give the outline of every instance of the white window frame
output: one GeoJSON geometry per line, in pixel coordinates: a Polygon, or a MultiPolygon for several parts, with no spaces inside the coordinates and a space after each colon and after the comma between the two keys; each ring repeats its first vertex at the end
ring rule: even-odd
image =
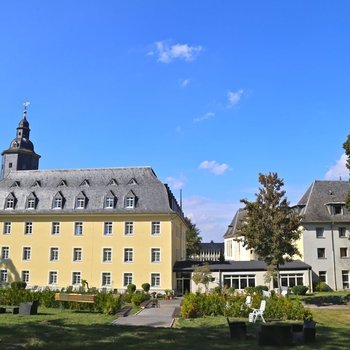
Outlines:
{"type": "Polygon", "coordinates": [[[159,236],[161,233],[161,225],[160,221],[155,221],[151,223],[151,235],[154,236],[159,236]]]}
{"type": "Polygon", "coordinates": [[[115,203],[114,197],[108,196],[106,196],[105,199],[105,203],[104,207],[107,209],[113,209],[114,207],[114,201],[115,203]]]}
{"type": "Polygon", "coordinates": [[[286,287],[293,287],[297,285],[304,285],[304,274],[302,273],[281,273],[280,276],[281,286],[286,287]]]}
{"type": "Polygon", "coordinates": [[[83,251],[81,247],[74,247],[73,250],[73,262],[80,262],[82,261],[83,251]]]}
{"type": "Polygon", "coordinates": [[[33,231],[33,223],[31,222],[25,222],[25,229],[24,234],[27,235],[32,235],[33,231]]]}
{"type": "Polygon", "coordinates": [[[15,199],[13,198],[7,198],[6,201],[5,205],[5,209],[14,209],[15,203],[15,199]]]}
{"type": "Polygon", "coordinates": [[[0,269],[0,282],[6,282],[4,283],[8,282],[8,273],[7,269],[0,269]]]}
{"type": "Polygon", "coordinates": [[[112,248],[108,247],[104,247],[106,248],[103,248],[102,253],[102,262],[105,263],[111,263],[112,261],[112,248]]]}
{"type": "Polygon", "coordinates": [[[54,235],[59,235],[60,233],[60,222],[52,222],[52,227],[51,234],[54,235]]]}
{"type": "Polygon", "coordinates": [[[58,277],[58,272],[56,271],[49,271],[48,282],[49,285],[57,285],[58,277]]]}
{"type": "Polygon", "coordinates": [[[124,272],[123,275],[123,286],[126,287],[130,284],[133,284],[133,273],[128,272],[124,272]]]}
{"type": "Polygon", "coordinates": [[[125,208],[127,209],[131,209],[135,208],[135,197],[133,196],[127,196],[125,200],[125,208]]]}
{"type": "Polygon", "coordinates": [[[22,270],[21,273],[21,278],[22,282],[29,283],[30,279],[30,271],[28,270],[22,270]]]}
{"type": "Polygon", "coordinates": [[[4,235],[8,235],[11,234],[12,223],[10,222],[4,222],[4,228],[3,233],[4,235]]]}
{"type": "Polygon", "coordinates": [[[225,285],[225,280],[229,279],[229,284],[228,288],[232,287],[238,290],[244,290],[245,287],[255,287],[256,285],[256,274],[250,273],[237,273],[239,274],[231,273],[225,273],[227,274],[223,274],[223,285],[225,285]],[[238,282],[238,288],[235,288],[232,282],[237,280],[238,282]],[[243,284],[247,283],[246,284],[246,285],[243,284]]]}
{"type": "Polygon", "coordinates": [[[151,248],[151,263],[160,263],[161,261],[161,249],[159,248],[151,248]]]}
{"type": "Polygon", "coordinates": [[[2,246],[1,249],[1,259],[4,260],[9,259],[10,257],[10,247],[8,246],[2,246]]]}
{"type": "Polygon", "coordinates": [[[57,247],[50,247],[50,256],[49,258],[50,262],[54,262],[59,261],[59,248],[57,247]]]}
{"type": "Polygon", "coordinates": [[[133,236],[134,234],[134,222],[132,221],[126,221],[124,225],[124,235],[127,236],[133,236]]]}
{"type": "Polygon", "coordinates": [[[82,236],[83,234],[83,222],[79,221],[80,222],[75,222],[74,227],[74,236],[82,236]]]}
{"type": "Polygon", "coordinates": [[[73,271],[72,274],[72,285],[80,285],[81,283],[81,272],[79,271],[73,271]]]}
{"type": "Polygon", "coordinates": [[[104,222],[104,236],[111,236],[113,233],[113,223],[111,222],[104,222]]]}
{"type": "Polygon", "coordinates": [[[110,272],[102,272],[101,279],[101,286],[104,287],[111,287],[112,285],[112,273],[110,272]]]}
{"type": "Polygon", "coordinates": [[[76,209],[85,209],[86,202],[86,198],[80,197],[79,196],[76,200],[76,209]]]}
{"type": "Polygon", "coordinates": [[[31,247],[25,246],[24,248],[23,246],[22,255],[22,260],[25,261],[30,261],[31,259],[31,247]]]}
{"type": "Polygon", "coordinates": [[[162,287],[161,286],[161,274],[159,273],[151,273],[151,287],[156,288],[162,287]]]}
{"type": "Polygon", "coordinates": [[[133,263],[134,261],[134,249],[132,248],[124,248],[124,258],[123,256],[124,263],[133,263]]]}
{"type": "Polygon", "coordinates": [[[35,209],[36,205],[36,201],[35,198],[29,198],[27,201],[27,209],[35,209]]]}
{"type": "Polygon", "coordinates": [[[55,197],[53,201],[53,209],[62,209],[63,205],[63,201],[62,197],[55,197]]]}

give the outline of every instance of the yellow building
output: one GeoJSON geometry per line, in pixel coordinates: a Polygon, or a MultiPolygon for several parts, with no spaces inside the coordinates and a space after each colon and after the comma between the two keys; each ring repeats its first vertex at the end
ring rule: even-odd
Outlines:
{"type": "Polygon", "coordinates": [[[160,291],[167,289],[176,289],[177,283],[173,267],[175,262],[186,259],[186,226],[181,208],[168,187],[160,181],[150,167],[60,170],[37,170],[40,156],[34,152],[33,144],[29,139],[30,131],[25,109],[24,115],[18,126],[16,137],[11,143],[9,149],[3,152],[0,187],[0,283],[6,284],[16,280],[24,280],[29,287],[49,287],[53,289],[71,286],[78,288],[85,279],[90,287],[125,290],[128,284],[133,283],[139,288],[146,282],[151,283],[151,290],[160,291]]]}

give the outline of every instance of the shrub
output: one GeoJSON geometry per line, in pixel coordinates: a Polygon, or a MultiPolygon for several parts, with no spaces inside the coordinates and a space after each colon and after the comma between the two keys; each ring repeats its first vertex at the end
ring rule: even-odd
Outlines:
{"type": "Polygon", "coordinates": [[[258,285],[255,287],[255,291],[260,293],[261,295],[262,293],[262,291],[268,291],[268,286],[264,285],[258,285]]]}
{"type": "Polygon", "coordinates": [[[132,284],[129,284],[127,287],[127,292],[131,294],[135,292],[136,290],[136,285],[132,284]]]}
{"type": "Polygon", "coordinates": [[[121,307],[123,303],[123,301],[122,296],[111,293],[97,293],[96,296],[95,306],[96,310],[102,313],[107,314],[115,314],[121,307]]]}
{"type": "Polygon", "coordinates": [[[316,285],[315,290],[315,291],[324,292],[330,292],[332,290],[328,285],[328,284],[324,282],[320,282],[320,283],[316,285]]]}
{"type": "Polygon", "coordinates": [[[139,293],[134,293],[131,298],[132,303],[136,306],[138,306],[144,301],[147,299],[147,295],[143,292],[139,293]]]}
{"type": "Polygon", "coordinates": [[[25,289],[27,285],[27,283],[22,281],[15,281],[11,283],[11,288],[17,290],[21,289],[25,289]]]}
{"type": "Polygon", "coordinates": [[[142,286],[142,290],[143,288],[144,292],[148,293],[150,289],[150,284],[148,283],[143,283],[142,286]]]}
{"type": "Polygon", "coordinates": [[[308,289],[308,287],[306,286],[301,285],[297,285],[291,288],[292,292],[296,295],[305,295],[308,289]]]}

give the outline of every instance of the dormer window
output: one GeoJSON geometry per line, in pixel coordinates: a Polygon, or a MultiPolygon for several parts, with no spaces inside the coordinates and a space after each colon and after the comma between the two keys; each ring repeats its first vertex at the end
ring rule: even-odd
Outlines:
{"type": "Polygon", "coordinates": [[[5,200],[5,209],[13,209],[15,208],[16,200],[15,195],[14,197],[13,192],[12,194],[11,192],[5,200]]]}
{"type": "Polygon", "coordinates": [[[118,185],[118,181],[117,183],[116,179],[112,178],[108,183],[108,185],[118,185]]]}
{"type": "Polygon", "coordinates": [[[60,192],[58,192],[53,199],[52,206],[53,209],[62,209],[64,204],[64,198],[60,192]]]}
{"type": "Polygon", "coordinates": [[[82,192],[76,197],[76,201],[75,205],[76,209],[83,209],[85,208],[87,203],[87,199],[84,193],[82,192]]]}
{"type": "Polygon", "coordinates": [[[67,182],[65,180],[61,180],[58,184],[57,186],[60,187],[66,187],[67,186],[67,182]]]}
{"type": "Polygon", "coordinates": [[[32,186],[33,187],[41,187],[41,182],[39,181],[35,181],[32,186]]]}
{"type": "Polygon", "coordinates": [[[35,209],[37,204],[37,198],[34,192],[32,192],[28,197],[27,199],[26,206],[27,209],[35,209]]]}
{"type": "Polygon", "coordinates": [[[138,183],[137,182],[135,178],[131,178],[129,182],[128,183],[129,185],[133,185],[138,183]]]}
{"type": "Polygon", "coordinates": [[[116,199],[113,193],[111,191],[105,196],[104,201],[104,208],[111,209],[113,209],[115,206],[116,199]]]}
{"type": "Polygon", "coordinates": [[[87,187],[91,185],[90,184],[88,180],[87,179],[83,179],[85,180],[80,184],[80,187],[85,186],[87,187]]]}
{"type": "Polygon", "coordinates": [[[20,181],[16,181],[9,187],[20,187],[20,181]]]}
{"type": "Polygon", "coordinates": [[[126,196],[126,200],[125,207],[128,208],[134,208],[135,202],[135,198],[130,196],[128,196],[127,198],[126,196]]]}
{"type": "Polygon", "coordinates": [[[333,214],[336,215],[342,215],[343,213],[343,208],[341,204],[334,204],[333,207],[333,214]]]}
{"type": "Polygon", "coordinates": [[[136,197],[134,193],[131,191],[126,195],[125,199],[125,203],[124,204],[126,209],[130,209],[135,208],[136,201],[136,197]]]}

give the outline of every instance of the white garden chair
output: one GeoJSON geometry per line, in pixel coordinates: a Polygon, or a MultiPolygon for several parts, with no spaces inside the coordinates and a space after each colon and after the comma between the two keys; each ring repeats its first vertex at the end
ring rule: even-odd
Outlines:
{"type": "Polygon", "coordinates": [[[254,309],[249,315],[249,322],[251,322],[255,323],[257,320],[259,316],[263,322],[266,323],[265,318],[264,320],[263,314],[265,310],[266,306],[266,300],[262,300],[260,305],[259,309],[254,309]]]}

